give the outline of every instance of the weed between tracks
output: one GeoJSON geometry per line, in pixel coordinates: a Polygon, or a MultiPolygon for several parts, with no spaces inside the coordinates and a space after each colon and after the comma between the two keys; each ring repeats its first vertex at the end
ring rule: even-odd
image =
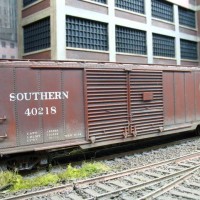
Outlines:
{"type": "Polygon", "coordinates": [[[104,164],[103,164],[99,162],[96,162],[92,163],[85,163],[79,168],[73,167],[69,164],[64,172],[56,173],[50,173],[33,178],[24,178],[20,175],[16,173],[8,171],[6,172],[0,172],[0,188],[2,188],[6,186],[10,186],[9,192],[10,191],[17,191],[25,189],[31,189],[35,187],[39,187],[51,185],[56,185],[54,184],[60,183],[67,180],[73,180],[92,177],[93,175],[100,174],[105,172],[110,171],[110,168],[104,164]]]}

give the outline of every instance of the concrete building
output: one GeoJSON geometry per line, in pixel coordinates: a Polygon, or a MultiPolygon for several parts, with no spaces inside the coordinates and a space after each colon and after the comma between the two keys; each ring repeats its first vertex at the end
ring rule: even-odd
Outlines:
{"type": "Polygon", "coordinates": [[[6,59],[10,59],[17,58],[18,56],[17,36],[17,8],[17,1],[15,0],[1,0],[0,3],[0,58],[6,59]]]}
{"type": "Polygon", "coordinates": [[[20,0],[18,5],[20,26],[19,27],[19,39],[20,57],[27,59],[41,59],[103,61],[134,63],[193,65],[198,65],[200,60],[199,52],[200,10],[200,0],[104,0],[20,0]]]}

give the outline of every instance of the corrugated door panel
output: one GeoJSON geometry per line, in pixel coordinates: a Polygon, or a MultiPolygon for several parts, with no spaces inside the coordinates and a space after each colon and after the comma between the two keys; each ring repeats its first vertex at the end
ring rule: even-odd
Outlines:
{"type": "Polygon", "coordinates": [[[174,73],[172,72],[163,72],[163,89],[164,107],[164,121],[165,125],[173,125],[175,122],[175,117],[174,100],[174,73]]]}
{"type": "Polygon", "coordinates": [[[200,72],[195,72],[195,106],[196,116],[196,120],[200,120],[200,72]]]}
{"type": "Polygon", "coordinates": [[[107,140],[123,138],[123,134],[127,134],[128,130],[128,112],[127,81],[127,73],[122,71],[115,71],[107,70],[103,71],[95,70],[86,70],[87,91],[88,113],[88,127],[89,139],[95,139],[95,141],[105,141],[107,140]]]}
{"type": "Polygon", "coordinates": [[[163,127],[164,120],[163,117],[163,99],[162,72],[156,71],[152,72],[136,71],[132,73],[130,73],[130,82],[131,104],[132,126],[132,129],[136,129],[138,135],[151,134],[160,132],[160,128],[163,127]],[[146,94],[150,97],[146,99],[146,94]]]}
{"type": "Polygon", "coordinates": [[[185,73],[185,96],[186,112],[186,122],[190,122],[195,120],[195,90],[194,75],[196,74],[192,73],[185,73]]]}

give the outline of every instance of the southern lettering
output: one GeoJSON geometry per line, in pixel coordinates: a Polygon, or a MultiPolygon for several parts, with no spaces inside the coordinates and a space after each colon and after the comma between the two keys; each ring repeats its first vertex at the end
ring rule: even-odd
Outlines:
{"type": "Polygon", "coordinates": [[[26,101],[35,100],[33,101],[42,100],[52,100],[57,99],[55,100],[60,99],[68,99],[69,92],[67,91],[65,92],[40,92],[24,93],[11,93],[10,96],[10,101],[26,101]]]}

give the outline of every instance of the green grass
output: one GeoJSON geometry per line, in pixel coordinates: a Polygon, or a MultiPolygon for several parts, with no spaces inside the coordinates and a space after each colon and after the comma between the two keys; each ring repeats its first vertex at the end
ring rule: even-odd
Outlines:
{"type": "Polygon", "coordinates": [[[20,175],[16,173],[7,171],[8,172],[0,172],[0,188],[5,186],[7,185],[11,185],[10,190],[11,191],[17,191],[25,189],[31,189],[35,187],[39,187],[51,185],[55,185],[63,181],[69,180],[73,180],[87,178],[91,177],[96,174],[100,174],[109,171],[110,169],[109,167],[99,162],[96,162],[92,163],[85,163],[80,167],[73,167],[69,164],[64,172],[56,173],[50,173],[40,176],[33,178],[24,178],[20,175]]]}
{"type": "Polygon", "coordinates": [[[70,165],[68,165],[66,171],[62,173],[59,174],[60,179],[64,180],[68,180],[84,178],[90,177],[94,175],[95,174],[99,174],[111,170],[107,166],[101,163],[97,162],[95,163],[84,163],[81,168],[77,168],[73,167],[70,165]]]}

